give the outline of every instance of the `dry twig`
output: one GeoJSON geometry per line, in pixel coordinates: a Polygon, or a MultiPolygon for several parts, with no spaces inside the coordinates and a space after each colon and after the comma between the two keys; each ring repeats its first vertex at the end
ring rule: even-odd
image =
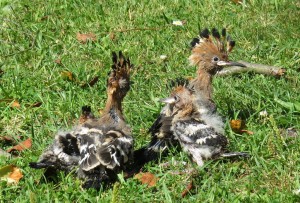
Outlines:
{"type": "Polygon", "coordinates": [[[237,61],[245,65],[246,67],[235,66],[231,66],[220,71],[215,75],[220,76],[225,76],[242,73],[245,72],[253,72],[261,74],[270,75],[271,75],[279,77],[285,74],[286,70],[286,69],[279,67],[271,66],[260,64],[251,63],[243,61],[237,61]]]}

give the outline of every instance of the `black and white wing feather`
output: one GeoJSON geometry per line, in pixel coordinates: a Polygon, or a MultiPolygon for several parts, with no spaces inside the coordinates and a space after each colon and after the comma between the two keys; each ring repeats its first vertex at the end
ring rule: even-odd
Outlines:
{"type": "Polygon", "coordinates": [[[193,120],[179,121],[174,125],[173,129],[174,135],[179,142],[184,151],[188,153],[192,158],[199,166],[203,166],[203,160],[209,159],[219,155],[224,151],[228,142],[227,138],[222,134],[215,131],[212,127],[208,125],[203,122],[191,119],[193,120]]]}
{"type": "Polygon", "coordinates": [[[67,132],[59,132],[55,137],[53,144],[52,144],[44,151],[40,157],[38,162],[32,162],[30,163],[30,167],[38,169],[43,168],[52,168],[69,172],[75,168],[78,165],[80,158],[79,150],[76,136],[74,135],[74,131],[71,131],[67,132]]]}

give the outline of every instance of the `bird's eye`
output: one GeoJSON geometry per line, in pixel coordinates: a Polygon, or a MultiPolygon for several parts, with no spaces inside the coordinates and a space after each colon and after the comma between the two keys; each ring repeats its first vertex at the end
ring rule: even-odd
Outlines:
{"type": "Polygon", "coordinates": [[[180,99],[181,98],[177,95],[174,96],[175,101],[179,101],[180,99]]]}
{"type": "Polygon", "coordinates": [[[216,55],[214,58],[213,56],[213,61],[215,62],[219,61],[219,59],[216,55]]]}

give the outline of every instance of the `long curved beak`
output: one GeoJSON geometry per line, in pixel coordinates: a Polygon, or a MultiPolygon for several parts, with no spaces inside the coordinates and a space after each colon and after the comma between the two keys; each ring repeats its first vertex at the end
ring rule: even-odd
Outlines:
{"type": "Polygon", "coordinates": [[[160,102],[164,103],[171,104],[175,103],[176,101],[174,97],[167,97],[169,98],[160,99],[160,102]]]}
{"type": "Polygon", "coordinates": [[[247,66],[243,64],[238,62],[234,62],[228,61],[230,62],[224,61],[220,61],[216,64],[219,66],[236,66],[245,67],[247,66]]]}

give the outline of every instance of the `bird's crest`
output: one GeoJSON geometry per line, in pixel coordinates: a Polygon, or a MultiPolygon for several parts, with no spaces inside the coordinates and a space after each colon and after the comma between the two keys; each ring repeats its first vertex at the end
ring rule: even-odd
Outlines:
{"type": "Polygon", "coordinates": [[[129,59],[130,58],[125,58],[121,51],[120,50],[118,55],[117,56],[116,52],[112,52],[112,61],[113,63],[111,67],[111,71],[109,74],[108,83],[107,81],[108,91],[111,93],[115,93],[121,99],[123,99],[130,88],[130,71],[133,66],[132,65],[129,59]]]}
{"type": "Polygon", "coordinates": [[[189,80],[185,78],[181,77],[176,78],[175,80],[171,80],[167,85],[167,88],[171,88],[170,89],[180,86],[187,87],[189,83],[189,80]]]}
{"type": "Polygon", "coordinates": [[[226,30],[227,29],[223,28],[220,35],[219,31],[215,28],[213,28],[210,33],[210,31],[206,28],[205,29],[201,31],[198,38],[194,38],[190,44],[191,44],[192,50],[192,54],[189,58],[190,61],[192,65],[198,65],[201,61],[208,62],[216,63],[221,60],[224,61],[228,61],[228,55],[232,50],[235,45],[235,41],[232,40],[230,36],[226,34],[226,30]]]}

